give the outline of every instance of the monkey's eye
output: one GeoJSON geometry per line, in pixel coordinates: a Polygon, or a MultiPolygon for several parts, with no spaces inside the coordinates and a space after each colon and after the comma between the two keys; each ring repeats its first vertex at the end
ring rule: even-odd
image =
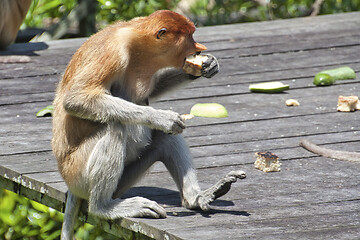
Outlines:
{"type": "Polygon", "coordinates": [[[156,39],[159,39],[166,33],[167,29],[165,28],[163,28],[159,30],[156,37],[158,38],[156,39]]]}

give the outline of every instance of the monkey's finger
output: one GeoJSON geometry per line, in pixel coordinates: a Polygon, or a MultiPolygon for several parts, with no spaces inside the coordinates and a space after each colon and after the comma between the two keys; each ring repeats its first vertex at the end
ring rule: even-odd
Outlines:
{"type": "Polygon", "coordinates": [[[246,173],[244,171],[240,170],[236,170],[229,172],[227,175],[227,177],[233,177],[237,178],[242,179],[246,178],[246,173]]]}
{"type": "Polygon", "coordinates": [[[182,130],[186,127],[182,127],[181,124],[177,123],[175,123],[172,129],[171,134],[176,135],[176,134],[180,134],[184,131],[182,130]]]}
{"type": "Polygon", "coordinates": [[[185,129],[186,128],[185,119],[183,119],[180,115],[180,120],[179,118],[180,122],[179,120],[178,123],[181,129],[185,129]]]}
{"type": "Polygon", "coordinates": [[[147,208],[143,209],[142,208],[141,212],[140,212],[138,217],[144,217],[157,218],[166,218],[166,216],[164,217],[162,215],[151,209],[145,209],[147,208]]]}
{"type": "Polygon", "coordinates": [[[202,64],[203,69],[204,68],[208,68],[211,64],[211,63],[215,61],[217,64],[217,60],[216,59],[213,55],[209,54],[204,55],[208,57],[207,58],[202,64]]]}
{"type": "Polygon", "coordinates": [[[215,74],[219,72],[219,65],[217,59],[213,56],[209,54],[208,53],[208,58],[202,65],[202,76],[207,77],[205,78],[210,78],[215,75],[215,74]]]}
{"type": "Polygon", "coordinates": [[[148,213],[152,214],[152,216],[156,216],[156,218],[166,218],[167,216],[165,209],[156,203],[149,205],[148,208],[148,213]]]}
{"type": "Polygon", "coordinates": [[[208,70],[203,70],[202,76],[207,77],[205,78],[210,78],[212,77],[219,72],[219,70],[217,66],[216,64],[216,66],[208,70]]]}

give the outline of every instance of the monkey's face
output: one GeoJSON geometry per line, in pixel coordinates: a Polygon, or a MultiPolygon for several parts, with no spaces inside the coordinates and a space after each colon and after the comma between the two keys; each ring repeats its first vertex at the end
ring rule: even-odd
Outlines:
{"type": "Polygon", "coordinates": [[[146,17],[146,21],[142,22],[139,29],[144,29],[139,31],[146,34],[152,39],[148,42],[147,46],[152,45],[153,52],[153,56],[160,60],[162,63],[163,67],[169,66],[181,68],[185,62],[185,58],[193,54],[206,50],[205,46],[194,41],[193,34],[195,31],[195,25],[187,18],[174,12],[166,10],[160,10],[146,17]]]}
{"type": "Polygon", "coordinates": [[[179,55],[181,55],[178,57],[179,63],[180,64],[176,67],[183,67],[186,57],[187,57],[194,54],[199,53],[206,50],[207,48],[203,45],[199,43],[195,42],[192,35],[187,35],[189,36],[185,36],[180,43],[179,55]]]}
{"type": "Polygon", "coordinates": [[[162,46],[164,59],[167,65],[174,66],[172,67],[182,68],[185,62],[186,57],[198,53],[207,49],[204,45],[196,42],[193,38],[192,34],[185,34],[173,33],[169,32],[165,37],[165,33],[162,33],[161,39],[165,39],[159,44],[166,44],[166,46],[162,46]]]}

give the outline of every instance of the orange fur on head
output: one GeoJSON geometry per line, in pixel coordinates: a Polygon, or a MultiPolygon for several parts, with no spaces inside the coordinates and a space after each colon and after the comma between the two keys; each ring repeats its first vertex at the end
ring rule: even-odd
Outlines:
{"type": "Polygon", "coordinates": [[[152,14],[147,17],[146,22],[144,21],[141,26],[142,27],[149,30],[150,31],[154,32],[155,36],[158,30],[164,27],[168,28],[168,31],[173,33],[189,35],[193,34],[195,31],[195,25],[187,18],[181,15],[171,11],[167,10],[161,10],[152,14]]]}

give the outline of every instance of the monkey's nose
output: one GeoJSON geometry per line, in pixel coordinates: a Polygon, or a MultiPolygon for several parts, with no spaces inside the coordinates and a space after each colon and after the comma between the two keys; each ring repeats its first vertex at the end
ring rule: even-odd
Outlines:
{"type": "Polygon", "coordinates": [[[203,51],[207,50],[207,47],[201,44],[196,42],[194,45],[196,49],[197,52],[203,51]]]}

